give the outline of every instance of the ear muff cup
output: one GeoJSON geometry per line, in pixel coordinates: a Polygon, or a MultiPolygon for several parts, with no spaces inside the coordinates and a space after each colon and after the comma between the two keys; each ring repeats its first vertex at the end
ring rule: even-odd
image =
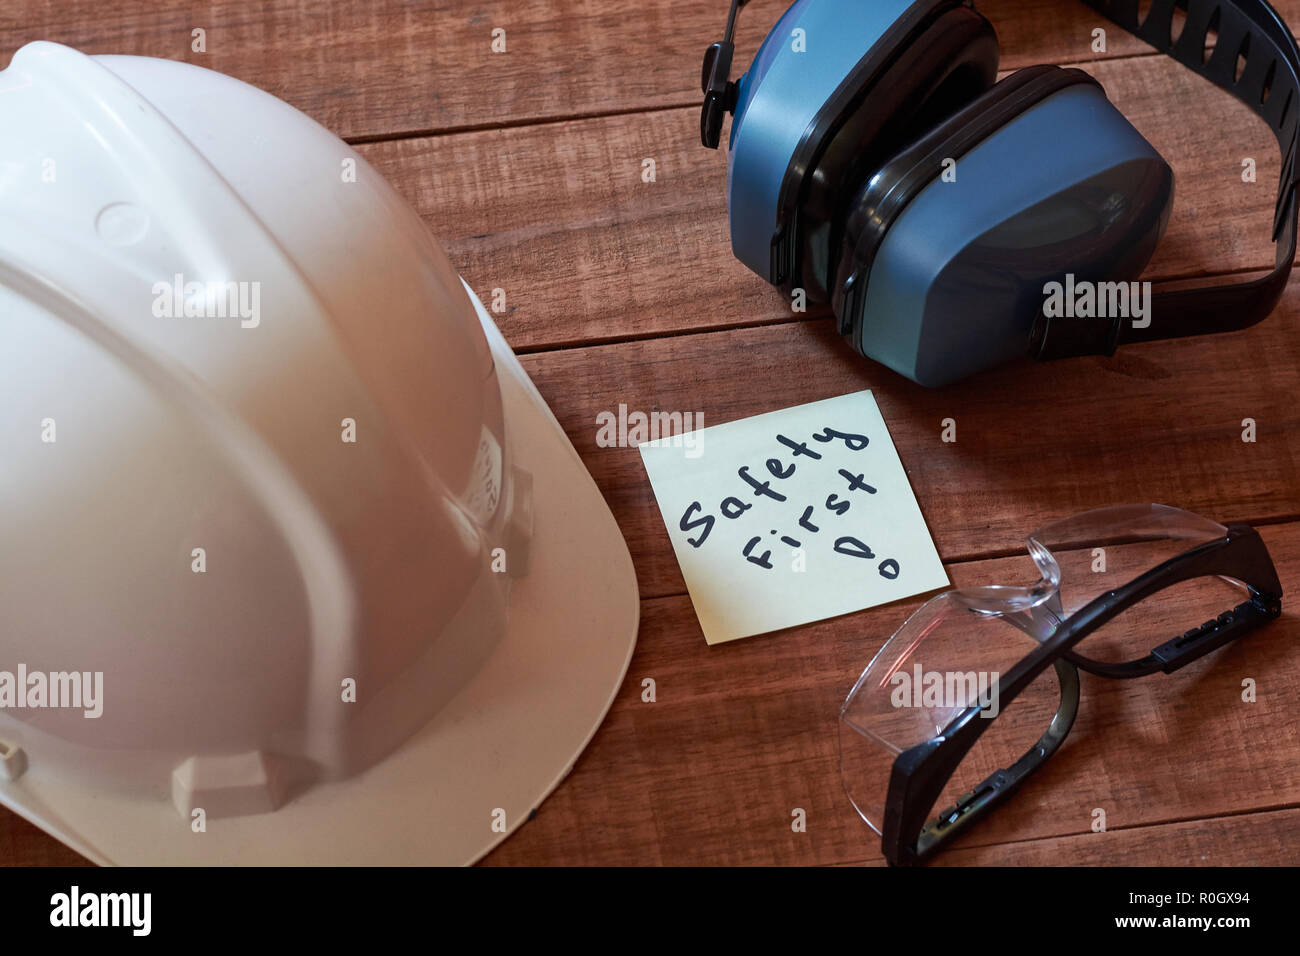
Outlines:
{"type": "Polygon", "coordinates": [[[1017,71],[886,162],[849,202],[832,303],[840,329],[857,351],[924,385],[939,386],[1026,353],[1031,326],[1051,283],[1094,287],[1096,306],[1104,295],[1127,315],[1132,282],[1146,266],[1167,223],[1174,198],[1171,167],[1109,101],[1098,81],[1081,70],[1038,65],[1017,71]],[[942,178],[948,161],[954,163],[952,180],[942,178]]]}
{"type": "Polygon", "coordinates": [[[795,224],[789,239],[797,246],[787,250],[792,268],[775,268],[774,280],[788,294],[801,287],[812,301],[829,301],[843,235],[843,219],[853,197],[876,169],[915,138],[977,98],[995,83],[998,60],[996,32],[985,18],[968,7],[941,5],[915,26],[903,30],[901,36],[883,36],[816,117],[787,173],[780,200],[780,222],[795,224]]]}

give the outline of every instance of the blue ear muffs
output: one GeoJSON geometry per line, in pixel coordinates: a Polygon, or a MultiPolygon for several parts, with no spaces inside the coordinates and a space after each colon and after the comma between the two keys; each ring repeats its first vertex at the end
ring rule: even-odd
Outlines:
{"type": "Polygon", "coordinates": [[[701,128],[704,145],[717,146],[725,112],[732,112],[728,191],[733,251],[750,269],[789,294],[801,289],[811,301],[831,301],[842,334],[857,351],[920,383],[937,387],[1025,353],[1041,359],[1113,352],[1119,343],[1241,329],[1268,315],[1285,287],[1295,252],[1297,135],[1300,101],[1300,52],[1286,27],[1264,0],[1154,0],[1140,22],[1137,0],[1085,0],[1112,20],[1239,97],[1271,124],[1282,150],[1283,168],[1273,229],[1278,252],[1274,272],[1253,282],[1149,295],[1149,286],[1135,283],[1165,229],[1174,196],[1170,166],[1109,102],[1099,84],[1080,70],[1032,66],[995,84],[997,41],[988,22],[958,0],[798,0],[786,11],[738,82],[729,79],[735,16],[746,0],[733,0],[726,36],[706,54],[701,128]],[[1171,27],[1175,6],[1186,11],[1186,24],[1174,41],[1171,27]],[[1214,54],[1205,59],[1206,33],[1217,29],[1214,54]]]}

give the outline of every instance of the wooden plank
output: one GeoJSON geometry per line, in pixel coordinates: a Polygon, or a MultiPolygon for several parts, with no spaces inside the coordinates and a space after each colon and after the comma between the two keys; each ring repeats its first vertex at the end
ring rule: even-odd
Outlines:
{"type": "MultiPolygon", "coordinates": [[[[1300,863],[1300,809],[1253,812],[1234,816],[1217,816],[1179,822],[1109,830],[1100,832],[977,847],[959,847],[934,858],[934,866],[1168,866],[1273,866],[1300,863]]],[[[870,859],[842,865],[883,867],[887,864],[879,855],[870,859]]]]}
{"type": "Polygon", "coordinates": [[[7,809],[0,807],[0,866],[92,866],[90,862],[76,852],[7,809]]]}
{"type": "Polygon", "coordinates": [[[1232,816],[1206,818],[1176,823],[1113,830],[1006,845],[959,849],[936,859],[937,865],[1086,866],[1148,866],[1154,864],[1176,866],[1275,866],[1300,864],[1300,809],[1289,809],[1232,816]]]}
{"type": "MultiPolygon", "coordinates": [[[[508,311],[497,320],[516,350],[794,319],[788,302],[731,255],[725,194],[726,156],[699,147],[697,113],[690,108],[522,128],[388,142],[365,146],[362,151],[420,211],[462,273],[484,298],[495,287],[505,290],[508,311]],[[645,159],[654,159],[656,182],[642,181],[645,159]]],[[[1151,278],[1202,275],[1272,265],[1270,233],[1279,161],[1276,144],[1263,121],[1244,106],[1170,60],[1151,58],[1090,65],[1124,115],[1172,162],[1177,180],[1175,206],[1168,231],[1146,274],[1151,278]],[[1179,103],[1197,103],[1196,115],[1216,117],[1215,123],[1190,122],[1186,110],[1170,109],[1166,94],[1173,90],[1179,103]],[[1241,182],[1242,158],[1256,158],[1257,181],[1241,182]]]]}
{"type": "MultiPolygon", "coordinates": [[[[845,694],[878,647],[921,601],[913,600],[780,633],[710,648],[704,642],[688,600],[678,597],[643,601],[642,631],[629,675],[606,721],[566,782],[522,829],[487,859],[491,864],[815,864],[879,861],[879,839],[857,818],[841,787],[835,736],[836,714],[845,694]],[[806,810],[807,833],[791,831],[794,809],[806,810]],[[642,700],[644,679],[655,680],[655,702],[642,700]]],[[[1046,851],[1029,841],[1078,835],[1080,862],[1107,860],[1105,849],[1127,838],[1117,834],[1170,821],[1300,806],[1300,733],[1291,717],[1300,669],[1300,616],[1288,610],[1278,622],[1174,673],[1132,681],[1108,681],[1084,675],[1080,715],[1063,748],[1011,800],[961,841],[979,861],[1027,864],[1042,860],[1046,851]],[[1108,836],[1090,832],[1096,807],[1107,810],[1108,836]],[[1245,675],[1258,681],[1255,703],[1240,700],[1245,675]]],[[[1025,558],[966,562],[949,568],[956,587],[1024,579],[1025,558]]],[[[1300,523],[1261,529],[1284,582],[1300,573],[1300,523]]],[[[1126,852],[1135,860],[1168,864],[1188,862],[1186,839],[1153,839],[1126,852]]],[[[1293,842],[1285,854],[1256,841],[1221,862],[1245,862],[1256,852],[1270,863],[1296,859],[1293,842]]]]}
{"type": "Polygon", "coordinates": [[[1130,501],[1157,501],[1204,512],[1223,520],[1275,520],[1300,514],[1300,410],[1293,398],[1300,389],[1300,289],[1293,285],[1278,313],[1254,329],[1233,335],[1128,346],[1112,358],[1082,358],[1053,363],[1016,362],[941,390],[927,390],[851,353],[826,320],[641,341],[525,356],[524,364],[587,464],[629,543],[643,596],[684,593],[684,585],[638,452],[634,447],[598,447],[598,414],[620,410],[692,412],[705,426],[871,387],[944,560],[1018,550],[1026,532],[1049,520],[1093,507],[1130,501]],[[1244,419],[1256,420],[1257,442],[1242,442],[1244,419]],[[956,442],[942,442],[942,421],[956,420],[956,442]]]}
{"type": "MultiPolygon", "coordinates": [[[[65,43],[88,52],[158,56],[189,61],[230,74],[279,95],[345,137],[380,137],[402,132],[434,131],[687,105],[698,102],[700,61],[706,45],[721,37],[728,4],[649,0],[631,4],[600,0],[480,0],[472,4],[441,0],[355,4],[278,0],[255,7],[229,0],[161,5],[143,0],[22,0],[0,10],[0,64],[24,43],[40,38],[65,43]],[[492,53],[492,29],[506,29],[507,52],[492,53]],[[192,29],[206,29],[207,53],[192,52],[192,29]]],[[[1149,53],[1149,48],[1110,25],[1083,4],[1058,0],[987,0],[979,5],[999,30],[1006,68],[1149,53]],[[1108,27],[1106,54],[1091,53],[1092,30],[1101,24],[1108,27]]],[[[738,37],[737,74],[742,69],[777,16],[780,3],[747,10],[738,37]]],[[[1286,0],[1277,6],[1292,25],[1300,21],[1300,0],[1286,0]]]]}

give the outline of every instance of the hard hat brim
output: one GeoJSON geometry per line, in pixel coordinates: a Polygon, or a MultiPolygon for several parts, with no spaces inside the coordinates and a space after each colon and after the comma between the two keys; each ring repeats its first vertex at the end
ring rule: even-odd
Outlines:
{"type": "Polygon", "coordinates": [[[603,720],[623,682],[635,644],[639,620],[639,596],[631,557],[608,506],[569,440],[479,300],[467,287],[495,359],[513,461],[532,475],[534,526],[527,574],[512,582],[508,630],[480,672],[425,726],[380,763],[347,780],[315,785],[273,812],[207,821],[205,832],[194,832],[164,792],[147,801],[30,772],[0,783],[0,802],[96,863],[107,865],[458,865],[474,863],[517,829],[565,778],[603,720]]]}

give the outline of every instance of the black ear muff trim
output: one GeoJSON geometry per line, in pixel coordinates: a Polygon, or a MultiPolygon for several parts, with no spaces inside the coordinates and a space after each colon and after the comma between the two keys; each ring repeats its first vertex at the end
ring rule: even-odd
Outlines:
{"type": "Polygon", "coordinates": [[[1040,360],[1082,355],[1110,355],[1119,344],[1241,330],[1258,323],[1273,311],[1286,288],[1297,249],[1297,182],[1300,177],[1300,47],[1274,9],[1263,0],[1153,0],[1144,19],[1140,19],[1138,0],[1083,0],[1090,7],[1236,97],[1266,121],[1280,145],[1281,169],[1271,233],[1276,246],[1274,268],[1267,276],[1251,281],[1154,292],[1147,326],[1139,327],[1118,317],[1109,321],[1038,317],[1030,337],[1029,355],[1040,360]],[[1175,43],[1169,40],[1175,7],[1186,12],[1186,19],[1175,43]],[[1204,56],[1208,30],[1216,29],[1213,55],[1204,56]],[[1239,55],[1245,58],[1245,69],[1237,73],[1239,55]]]}
{"type": "Polygon", "coordinates": [[[939,176],[943,159],[958,159],[1035,104],[1072,85],[1087,84],[1102,88],[1092,76],[1078,69],[1047,65],[1024,68],[1008,77],[888,161],[854,196],[845,226],[832,300],[840,334],[850,335],[855,348],[859,348],[863,309],[871,266],[891,226],[917,195],[939,176]]]}
{"type": "Polygon", "coordinates": [[[935,0],[913,4],[873,45],[817,113],[790,159],[779,195],[776,226],[772,241],[769,280],[789,295],[801,287],[812,301],[828,301],[830,296],[847,202],[879,164],[902,148],[924,123],[933,124],[977,97],[995,83],[997,64],[997,36],[988,21],[960,0],[935,0]]]}

